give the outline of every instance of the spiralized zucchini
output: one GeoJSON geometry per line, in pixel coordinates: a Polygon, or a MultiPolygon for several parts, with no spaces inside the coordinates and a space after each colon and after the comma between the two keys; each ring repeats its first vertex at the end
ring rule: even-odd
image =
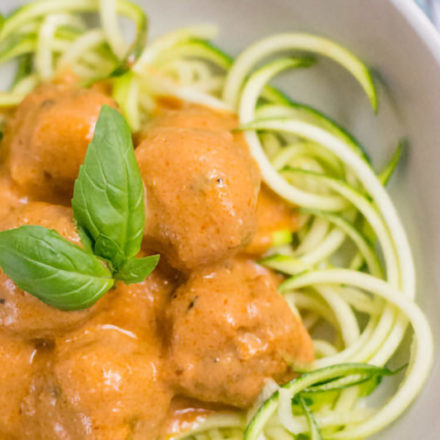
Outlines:
{"type": "Polygon", "coordinates": [[[377,110],[377,92],[368,69],[357,57],[336,43],[316,35],[289,33],[271,36],[252,45],[234,60],[211,42],[217,33],[216,27],[205,25],[176,30],[146,45],[147,17],[138,6],[127,0],[39,0],[22,7],[5,18],[0,27],[0,63],[17,60],[17,75],[10,89],[0,94],[0,107],[14,107],[40,83],[56,78],[71,70],[85,86],[104,79],[112,85],[113,95],[131,126],[136,132],[150,116],[158,96],[167,95],[219,109],[236,111],[252,154],[258,163],[265,183],[282,198],[300,209],[300,228],[296,231],[279,231],[274,234],[273,247],[259,263],[287,276],[280,290],[294,313],[300,313],[309,332],[324,324],[333,328],[335,339],[314,338],[316,361],[307,373],[300,365],[291,365],[299,374],[298,378],[280,387],[267,387],[253,409],[246,413],[236,412],[218,413],[194,424],[191,430],[174,436],[174,440],[280,440],[305,437],[312,440],[365,438],[378,432],[391,423],[412,403],[428,377],[433,357],[432,335],[426,318],[415,303],[415,272],[410,246],[395,207],[384,187],[398,164],[402,149],[401,143],[388,165],[377,176],[363,146],[346,130],[318,110],[297,102],[268,84],[280,72],[311,67],[318,56],[326,56],[350,72],[365,92],[373,110],[377,110]],[[399,348],[408,325],[414,334],[408,365],[398,390],[379,408],[365,401],[384,377],[397,373],[385,367],[399,348]],[[135,23],[137,32],[133,42],[126,42],[119,20],[122,15],[135,23]],[[89,29],[84,14],[97,13],[101,26],[89,29]]]}

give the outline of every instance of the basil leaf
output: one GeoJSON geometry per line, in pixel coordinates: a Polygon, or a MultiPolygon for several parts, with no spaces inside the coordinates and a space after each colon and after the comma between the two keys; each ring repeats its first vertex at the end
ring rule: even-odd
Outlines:
{"type": "Polygon", "coordinates": [[[93,251],[98,255],[112,262],[116,270],[127,260],[133,257],[139,252],[143,235],[145,219],[144,194],[143,183],[135,156],[129,126],[118,111],[108,106],[103,106],[96,125],[93,139],[87,151],[85,159],[75,183],[72,204],[75,218],[78,224],[92,240],[93,251]]]}
{"type": "Polygon", "coordinates": [[[63,310],[77,310],[86,308],[92,305],[114,285],[110,272],[97,257],[64,239],[58,232],[39,226],[26,225],[15,229],[0,232],[0,265],[7,276],[11,278],[19,288],[35,296],[47,304],[63,310]]]}
{"type": "Polygon", "coordinates": [[[155,255],[143,258],[130,259],[123,265],[115,276],[115,278],[121,280],[127,284],[138,283],[144,281],[147,276],[150,275],[157,265],[159,261],[159,255],[155,255]]]}
{"type": "Polygon", "coordinates": [[[111,262],[112,267],[118,268],[123,264],[126,259],[119,246],[110,238],[104,235],[100,235],[96,240],[94,247],[94,253],[102,257],[111,262]]]}
{"type": "Polygon", "coordinates": [[[93,244],[91,239],[87,234],[87,232],[77,224],[76,223],[76,228],[82,244],[87,251],[89,251],[89,253],[93,253],[93,248],[92,250],[93,244]]]}

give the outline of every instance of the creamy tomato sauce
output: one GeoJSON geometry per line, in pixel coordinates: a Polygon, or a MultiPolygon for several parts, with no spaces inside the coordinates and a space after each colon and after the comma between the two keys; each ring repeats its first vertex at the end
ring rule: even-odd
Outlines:
{"type": "Polygon", "coordinates": [[[273,238],[273,234],[277,231],[295,231],[299,227],[298,213],[294,208],[288,205],[278,196],[267,187],[262,185],[258,198],[257,207],[257,230],[250,243],[245,249],[245,253],[256,256],[262,255],[272,246],[273,238]]]}
{"type": "MultiPolygon", "coordinates": [[[[20,289],[0,271],[0,440],[151,440],[164,439],[219,409],[248,408],[253,404],[268,377],[283,383],[293,376],[291,364],[306,364],[313,361],[312,342],[299,317],[293,314],[277,289],[278,278],[255,262],[271,245],[274,231],[297,228],[296,211],[261,185],[259,171],[242,136],[234,131],[238,123],[234,115],[171,100],[163,100],[153,118],[135,137],[135,152],[147,192],[147,217],[143,247],[143,253],[159,252],[162,257],[159,267],[144,282],[128,286],[120,283],[88,310],[69,313],[52,308],[20,289]]],[[[92,136],[100,108],[105,104],[117,106],[102,87],[87,90],[68,84],[46,84],[28,96],[9,119],[1,146],[3,159],[0,171],[0,231],[28,224],[39,225],[54,229],[71,242],[80,244],[70,204],[74,182],[92,136]]]]}
{"type": "Polygon", "coordinates": [[[211,416],[220,411],[225,412],[233,410],[233,408],[219,404],[210,404],[205,402],[201,402],[190,398],[178,396],[172,399],[165,422],[163,425],[161,432],[161,438],[167,438],[176,436],[180,433],[190,430],[191,428],[200,424],[209,416],[211,416]]]}

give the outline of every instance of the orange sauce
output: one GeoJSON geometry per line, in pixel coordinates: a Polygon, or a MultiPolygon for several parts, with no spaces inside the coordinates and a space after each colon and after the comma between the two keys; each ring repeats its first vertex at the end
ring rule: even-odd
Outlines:
{"type": "MultiPolygon", "coordinates": [[[[291,376],[285,357],[307,362],[313,361],[311,340],[299,318],[293,315],[282,297],[278,294],[276,277],[252,260],[270,247],[272,232],[282,229],[296,230],[297,213],[264,187],[261,192],[259,171],[242,136],[232,131],[238,124],[236,116],[163,97],[153,119],[135,137],[136,155],[147,192],[147,216],[143,253],[160,252],[162,258],[158,269],[143,283],[127,286],[121,283],[87,311],[65,312],[52,308],[20,289],[0,271],[0,440],[156,440],[184,430],[218,409],[251,406],[268,377],[283,381],[291,376]],[[248,259],[236,257],[245,253],[248,259]]],[[[79,89],[71,76],[55,84],[44,85],[28,96],[8,120],[5,136],[1,144],[4,156],[0,171],[0,231],[26,224],[38,224],[56,230],[68,240],[80,245],[70,204],[74,182],[92,136],[102,104],[117,106],[109,96],[109,83],[102,83],[88,90],[79,89]]]]}

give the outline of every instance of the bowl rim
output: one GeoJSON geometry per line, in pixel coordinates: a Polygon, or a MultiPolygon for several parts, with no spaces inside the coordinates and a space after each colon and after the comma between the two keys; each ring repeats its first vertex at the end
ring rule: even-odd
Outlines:
{"type": "Polygon", "coordinates": [[[416,33],[423,41],[432,54],[438,65],[440,66],[440,32],[417,5],[414,0],[389,0],[394,6],[405,18],[408,23],[409,23],[416,33]]]}

